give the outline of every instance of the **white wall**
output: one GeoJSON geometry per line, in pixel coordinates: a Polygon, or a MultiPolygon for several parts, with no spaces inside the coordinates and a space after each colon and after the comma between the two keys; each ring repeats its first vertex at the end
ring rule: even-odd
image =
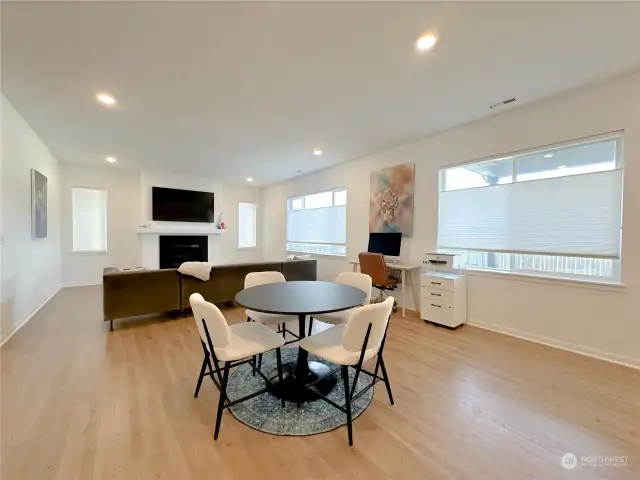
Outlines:
{"type": "MultiPolygon", "coordinates": [[[[238,202],[254,202],[259,204],[261,200],[261,192],[259,188],[224,184],[217,180],[186,175],[144,172],[142,176],[142,223],[152,223],[152,186],[211,192],[214,192],[214,205],[216,222],[221,212],[227,225],[226,231],[221,235],[209,235],[208,249],[209,261],[213,265],[257,261],[261,261],[261,249],[238,249],[238,202]]],[[[149,252],[157,261],[158,239],[156,235],[144,235],[143,242],[143,262],[146,266],[145,257],[149,258],[149,252]]],[[[172,225],[178,225],[182,227],[208,225],[210,224],[166,222],[154,222],[155,224],[172,225]]],[[[258,245],[260,245],[260,235],[258,235],[258,245]]],[[[257,221],[260,222],[260,214],[257,221]]]]}
{"type": "Polygon", "coordinates": [[[277,258],[284,255],[286,218],[285,201],[289,196],[315,192],[346,185],[348,198],[347,215],[347,259],[319,257],[319,276],[328,279],[349,268],[347,261],[366,249],[368,236],[369,172],[387,166],[411,162],[416,163],[415,220],[413,237],[403,241],[402,261],[420,264],[423,252],[434,250],[437,240],[437,199],[438,169],[446,166],[525,149],[618,130],[625,130],[625,173],[622,272],[626,288],[617,290],[592,290],[578,284],[552,282],[534,282],[507,276],[470,275],[468,289],[468,312],[471,323],[633,365],[640,366],[640,227],[640,129],[640,71],[604,83],[575,90],[543,101],[453,129],[383,152],[365,157],[264,189],[262,206],[270,221],[263,223],[264,256],[277,258]]]}
{"type": "MultiPolygon", "coordinates": [[[[63,282],[66,286],[101,283],[103,268],[109,266],[128,268],[143,266],[157,269],[159,252],[158,235],[136,235],[136,226],[151,222],[151,187],[156,186],[215,192],[216,217],[222,211],[229,228],[222,234],[209,237],[209,262],[216,264],[258,261],[262,258],[260,249],[242,250],[237,248],[238,201],[247,201],[259,203],[261,199],[260,189],[253,187],[225,185],[215,180],[199,177],[153,172],[142,172],[123,169],[105,164],[104,166],[63,162],[61,171],[62,183],[61,197],[62,201],[62,260],[63,282]],[[107,189],[107,253],[72,253],[72,216],[71,187],[89,187],[107,189]]],[[[178,222],[155,222],[185,228],[198,224],[178,222]]]]}
{"type": "Polygon", "coordinates": [[[1,102],[2,124],[1,152],[2,160],[1,190],[2,200],[1,229],[4,240],[1,270],[2,295],[1,299],[2,321],[0,334],[3,340],[25,321],[49,298],[61,287],[60,237],[60,219],[59,196],[60,186],[59,163],[6,98],[2,95],[1,102]],[[31,189],[30,185],[31,169],[36,169],[48,178],[48,232],[46,239],[32,239],[31,228],[31,189]]]}
{"type": "Polygon", "coordinates": [[[63,284],[67,286],[102,283],[103,268],[107,266],[122,268],[136,267],[141,265],[141,249],[139,239],[135,232],[135,228],[140,222],[141,198],[141,176],[140,172],[111,167],[61,162],[61,204],[62,208],[61,225],[62,230],[61,235],[62,268],[63,284]],[[73,253],[72,197],[71,192],[73,187],[82,187],[106,189],[107,201],[107,253],[73,253]]]}

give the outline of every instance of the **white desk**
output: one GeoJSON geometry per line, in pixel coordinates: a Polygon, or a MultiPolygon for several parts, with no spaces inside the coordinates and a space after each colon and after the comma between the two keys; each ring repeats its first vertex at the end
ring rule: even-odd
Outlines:
{"type": "MultiPolygon", "coordinates": [[[[402,316],[405,317],[406,295],[407,278],[409,281],[409,286],[411,290],[415,308],[419,311],[418,297],[415,291],[412,272],[417,269],[421,269],[421,265],[413,265],[398,263],[393,264],[387,264],[387,268],[400,271],[401,275],[401,287],[402,309],[402,316]]],[[[357,272],[359,264],[359,261],[350,261],[349,263],[353,265],[353,271],[357,272]]]]}

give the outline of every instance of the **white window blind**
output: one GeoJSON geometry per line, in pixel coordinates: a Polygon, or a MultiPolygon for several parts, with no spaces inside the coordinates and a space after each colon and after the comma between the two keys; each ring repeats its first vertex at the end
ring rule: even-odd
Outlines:
{"type": "Polygon", "coordinates": [[[239,202],[238,219],[238,248],[252,248],[257,246],[257,204],[253,203],[239,202]]]}
{"type": "Polygon", "coordinates": [[[106,252],[107,248],[107,210],[106,191],[102,189],[72,187],[72,192],[73,252],[106,252]]]}
{"type": "Polygon", "coordinates": [[[317,253],[340,255],[346,255],[346,189],[338,189],[300,197],[291,198],[287,199],[287,250],[296,252],[317,253]]]}
{"type": "Polygon", "coordinates": [[[602,172],[460,190],[441,192],[439,199],[439,247],[449,249],[552,254],[570,256],[586,256],[606,258],[620,258],[622,171],[618,169],[602,172]]]}

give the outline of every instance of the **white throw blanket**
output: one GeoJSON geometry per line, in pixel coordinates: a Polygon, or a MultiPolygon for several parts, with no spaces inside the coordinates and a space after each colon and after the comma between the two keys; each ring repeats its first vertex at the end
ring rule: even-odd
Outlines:
{"type": "Polygon", "coordinates": [[[183,262],[178,269],[181,274],[186,275],[192,276],[202,281],[209,281],[212,265],[206,262],[183,262]]]}

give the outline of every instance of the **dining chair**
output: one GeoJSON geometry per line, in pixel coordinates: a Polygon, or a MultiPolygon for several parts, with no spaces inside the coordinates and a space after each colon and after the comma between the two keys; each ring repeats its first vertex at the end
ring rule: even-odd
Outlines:
{"type": "MultiPolygon", "coordinates": [[[[394,404],[393,398],[383,357],[384,345],[390,317],[393,306],[393,298],[389,297],[383,302],[364,306],[354,310],[346,324],[334,326],[319,333],[310,336],[300,341],[300,347],[313,355],[339,366],[331,373],[336,373],[340,369],[344,387],[345,402],[342,406],[318,392],[314,392],[316,396],[345,413],[347,417],[347,422],[349,445],[353,445],[351,404],[380,381],[384,382],[390,403],[394,404]],[[371,379],[371,383],[356,392],[357,381],[361,373],[368,375],[371,379]],[[363,362],[377,355],[375,369],[373,373],[363,368],[363,362]],[[349,366],[355,369],[354,379],[350,387],[349,383],[349,366]],[[382,376],[377,375],[380,369],[382,376]]],[[[310,389],[314,383],[304,386],[310,389]]]]}
{"type": "MultiPolygon", "coordinates": [[[[259,312],[247,309],[245,312],[247,317],[247,322],[252,321],[258,322],[267,325],[278,325],[278,333],[281,333],[283,338],[286,338],[286,332],[296,338],[285,344],[296,342],[301,336],[285,328],[287,322],[299,322],[298,317],[293,315],[282,315],[259,312]]],[[[244,287],[246,289],[260,285],[283,282],[287,282],[284,276],[281,272],[275,271],[265,271],[263,272],[253,272],[246,275],[244,287]]],[[[261,362],[261,358],[258,360],[261,362]]]]}
{"type": "MultiPolygon", "coordinates": [[[[365,292],[366,299],[363,305],[368,305],[370,301],[372,286],[372,278],[367,274],[355,272],[342,272],[335,278],[335,283],[353,286],[365,292]]],[[[308,335],[312,335],[312,328],[314,319],[334,325],[342,324],[346,323],[353,312],[357,307],[337,312],[321,314],[316,314],[310,318],[309,323],[308,335]]]]}
{"type": "MultiPolygon", "coordinates": [[[[242,323],[229,326],[222,312],[213,304],[204,300],[200,294],[194,293],[189,298],[190,303],[203,349],[204,357],[194,396],[197,398],[204,377],[209,376],[220,392],[214,434],[214,439],[218,438],[223,410],[266,392],[267,388],[254,392],[244,397],[231,401],[226,395],[230,369],[246,363],[251,363],[255,375],[256,371],[266,382],[273,383],[256,367],[255,356],[275,349],[279,382],[283,381],[281,351],[284,341],[279,334],[259,323],[242,323]]],[[[285,407],[285,402],[283,398],[280,406],[285,407]]]]}

